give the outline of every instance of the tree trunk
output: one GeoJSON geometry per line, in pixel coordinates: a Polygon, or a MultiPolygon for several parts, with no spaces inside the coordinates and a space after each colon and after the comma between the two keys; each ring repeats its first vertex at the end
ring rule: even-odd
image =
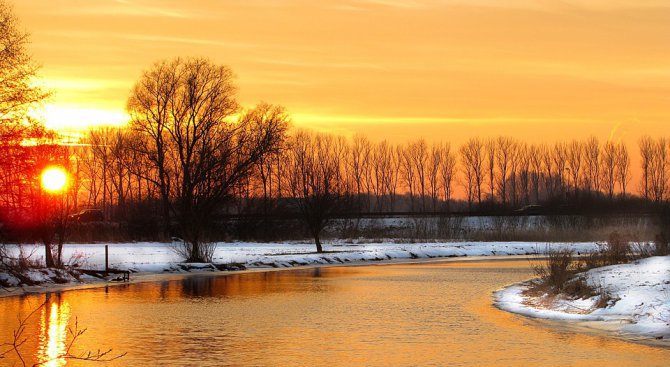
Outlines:
{"type": "Polygon", "coordinates": [[[319,234],[317,233],[313,236],[315,237],[315,241],[317,252],[318,253],[323,253],[323,249],[320,241],[319,234]]]}
{"type": "Polygon", "coordinates": [[[44,242],[45,252],[45,264],[47,268],[53,268],[56,266],[55,265],[52,252],[52,248],[51,244],[47,241],[42,241],[44,242]]]}
{"type": "Polygon", "coordinates": [[[63,247],[63,240],[59,238],[59,241],[57,247],[57,256],[56,267],[59,268],[63,268],[63,261],[62,257],[63,247]]]}

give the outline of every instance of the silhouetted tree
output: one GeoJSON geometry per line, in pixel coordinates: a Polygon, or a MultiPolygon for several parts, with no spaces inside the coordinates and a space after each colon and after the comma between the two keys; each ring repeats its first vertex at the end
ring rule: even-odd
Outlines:
{"type": "Polygon", "coordinates": [[[302,216],[315,242],[317,252],[323,252],[320,236],[323,229],[342,205],[342,201],[345,194],[342,190],[342,181],[337,179],[341,167],[334,154],[334,141],[333,136],[320,134],[314,135],[300,130],[290,139],[288,154],[291,166],[289,177],[290,194],[295,198],[302,216]]]}
{"type": "Polygon", "coordinates": [[[654,144],[652,140],[649,136],[643,136],[638,142],[640,153],[642,173],[641,182],[640,184],[641,188],[641,192],[643,196],[648,201],[650,197],[650,173],[652,161],[654,153],[654,144]]]}
{"type": "Polygon", "coordinates": [[[499,175],[498,184],[498,192],[503,205],[504,207],[507,202],[507,185],[510,172],[512,158],[513,158],[515,146],[515,142],[509,137],[499,137],[496,141],[496,163],[499,175]]]}
{"type": "Polygon", "coordinates": [[[618,177],[618,180],[622,197],[625,198],[626,196],[626,192],[627,184],[629,180],[630,160],[629,154],[626,145],[622,142],[617,146],[616,159],[616,173],[618,177]]]}
{"type": "Polygon", "coordinates": [[[575,196],[576,195],[580,186],[579,185],[582,168],[583,156],[584,152],[583,145],[579,140],[573,140],[567,147],[567,167],[570,175],[572,179],[572,183],[575,196]]]}
{"type": "Polygon", "coordinates": [[[601,156],[601,160],[603,172],[603,184],[604,188],[608,194],[609,198],[612,199],[614,194],[614,190],[616,183],[617,176],[616,173],[617,147],[614,142],[608,141],[603,145],[603,151],[601,156]]]}
{"type": "Polygon", "coordinates": [[[475,198],[477,199],[477,203],[481,205],[481,187],[483,183],[483,176],[484,154],[483,150],[484,146],[481,140],[477,138],[469,139],[460,149],[462,166],[466,179],[465,183],[468,194],[468,202],[470,207],[475,198]]]}
{"type": "Polygon", "coordinates": [[[234,96],[236,89],[232,82],[233,74],[229,67],[216,65],[205,59],[177,59],[169,61],[161,61],[144,73],[135,87],[127,103],[133,129],[147,136],[148,143],[143,150],[158,171],[158,179],[155,183],[160,189],[165,207],[164,212],[169,221],[170,213],[174,214],[186,247],[185,252],[188,261],[211,261],[211,251],[208,232],[216,213],[233,193],[248,177],[254,166],[265,156],[271,153],[283,139],[287,126],[286,115],[281,111],[274,113],[267,112],[280,108],[262,104],[255,109],[245,112],[235,121],[231,116],[239,110],[234,96]]]}
{"type": "Polygon", "coordinates": [[[452,197],[452,189],[457,169],[455,164],[457,164],[455,154],[451,151],[451,147],[449,143],[439,144],[440,160],[440,165],[439,170],[442,187],[443,196],[447,211],[449,211],[452,197]]]}
{"type": "Polygon", "coordinates": [[[591,137],[583,144],[584,152],[584,158],[585,162],[584,167],[584,176],[585,190],[589,192],[593,191],[598,192],[600,191],[601,174],[600,173],[600,145],[596,137],[591,137]]]}

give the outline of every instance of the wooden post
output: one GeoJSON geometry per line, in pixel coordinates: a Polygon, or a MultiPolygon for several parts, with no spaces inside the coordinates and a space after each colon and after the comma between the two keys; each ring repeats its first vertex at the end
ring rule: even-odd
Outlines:
{"type": "Polygon", "coordinates": [[[109,270],[109,265],[108,261],[109,257],[108,245],[105,245],[105,272],[108,272],[109,270]]]}

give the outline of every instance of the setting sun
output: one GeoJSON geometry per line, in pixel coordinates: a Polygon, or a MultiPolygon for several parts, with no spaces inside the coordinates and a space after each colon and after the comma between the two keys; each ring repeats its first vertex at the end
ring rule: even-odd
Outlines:
{"type": "Polygon", "coordinates": [[[41,184],[43,189],[48,192],[53,193],[57,193],[63,191],[66,186],[67,182],[67,175],[65,171],[61,168],[57,167],[51,167],[44,170],[41,176],[41,184]]]}

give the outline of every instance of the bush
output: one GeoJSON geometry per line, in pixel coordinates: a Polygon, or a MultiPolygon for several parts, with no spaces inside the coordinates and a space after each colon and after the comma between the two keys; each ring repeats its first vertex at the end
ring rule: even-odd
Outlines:
{"type": "Polygon", "coordinates": [[[654,256],[663,256],[670,255],[670,244],[666,236],[662,233],[659,234],[655,236],[655,245],[654,256]]]}
{"type": "Polygon", "coordinates": [[[630,236],[624,236],[615,231],[616,232],[611,233],[603,249],[604,260],[606,265],[610,265],[626,263],[628,262],[632,254],[630,242],[630,236]]]}
{"type": "Polygon", "coordinates": [[[43,264],[33,256],[35,251],[27,252],[23,246],[18,245],[18,255],[14,256],[8,248],[9,245],[5,244],[0,244],[0,270],[11,272],[21,272],[29,269],[42,268],[43,264]]]}
{"type": "Polygon", "coordinates": [[[580,267],[584,270],[605,266],[626,263],[633,259],[635,252],[643,256],[650,251],[643,242],[632,242],[632,235],[623,235],[615,231],[609,235],[608,239],[605,243],[599,244],[599,250],[594,253],[587,254],[581,257],[580,267]]]}
{"type": "Polygon", "coordinates": [[[547,258],[538,264],[533,265],[533,269],[536,275],[542,279],[544,284],[549,287],[555,293],[559,293],[565,288],[566,284],[573,274],[575,269],[574,266],[573,252],[569,249],[562,249],[564,250],[547,251],[547,258]]]}
{"type": "Polygon", "coordinates": [[[207,263],[212,262],[214,253],[216,249],[217,245],[215,242],[202,242],[194,243],[179,239],[175,239],[172,244],[172,248],[179,256],[183,258],[185,262],[205,262],[207,263]]]}
{"type": "Polygon", "coordinates": [[[571,278],[564,284],[562,292],[575,298],[585,299],[593,297],[600,294],[595,288],[590,286],[587,282],[585,277],[581,276],[577,276],[571,278]]]}

